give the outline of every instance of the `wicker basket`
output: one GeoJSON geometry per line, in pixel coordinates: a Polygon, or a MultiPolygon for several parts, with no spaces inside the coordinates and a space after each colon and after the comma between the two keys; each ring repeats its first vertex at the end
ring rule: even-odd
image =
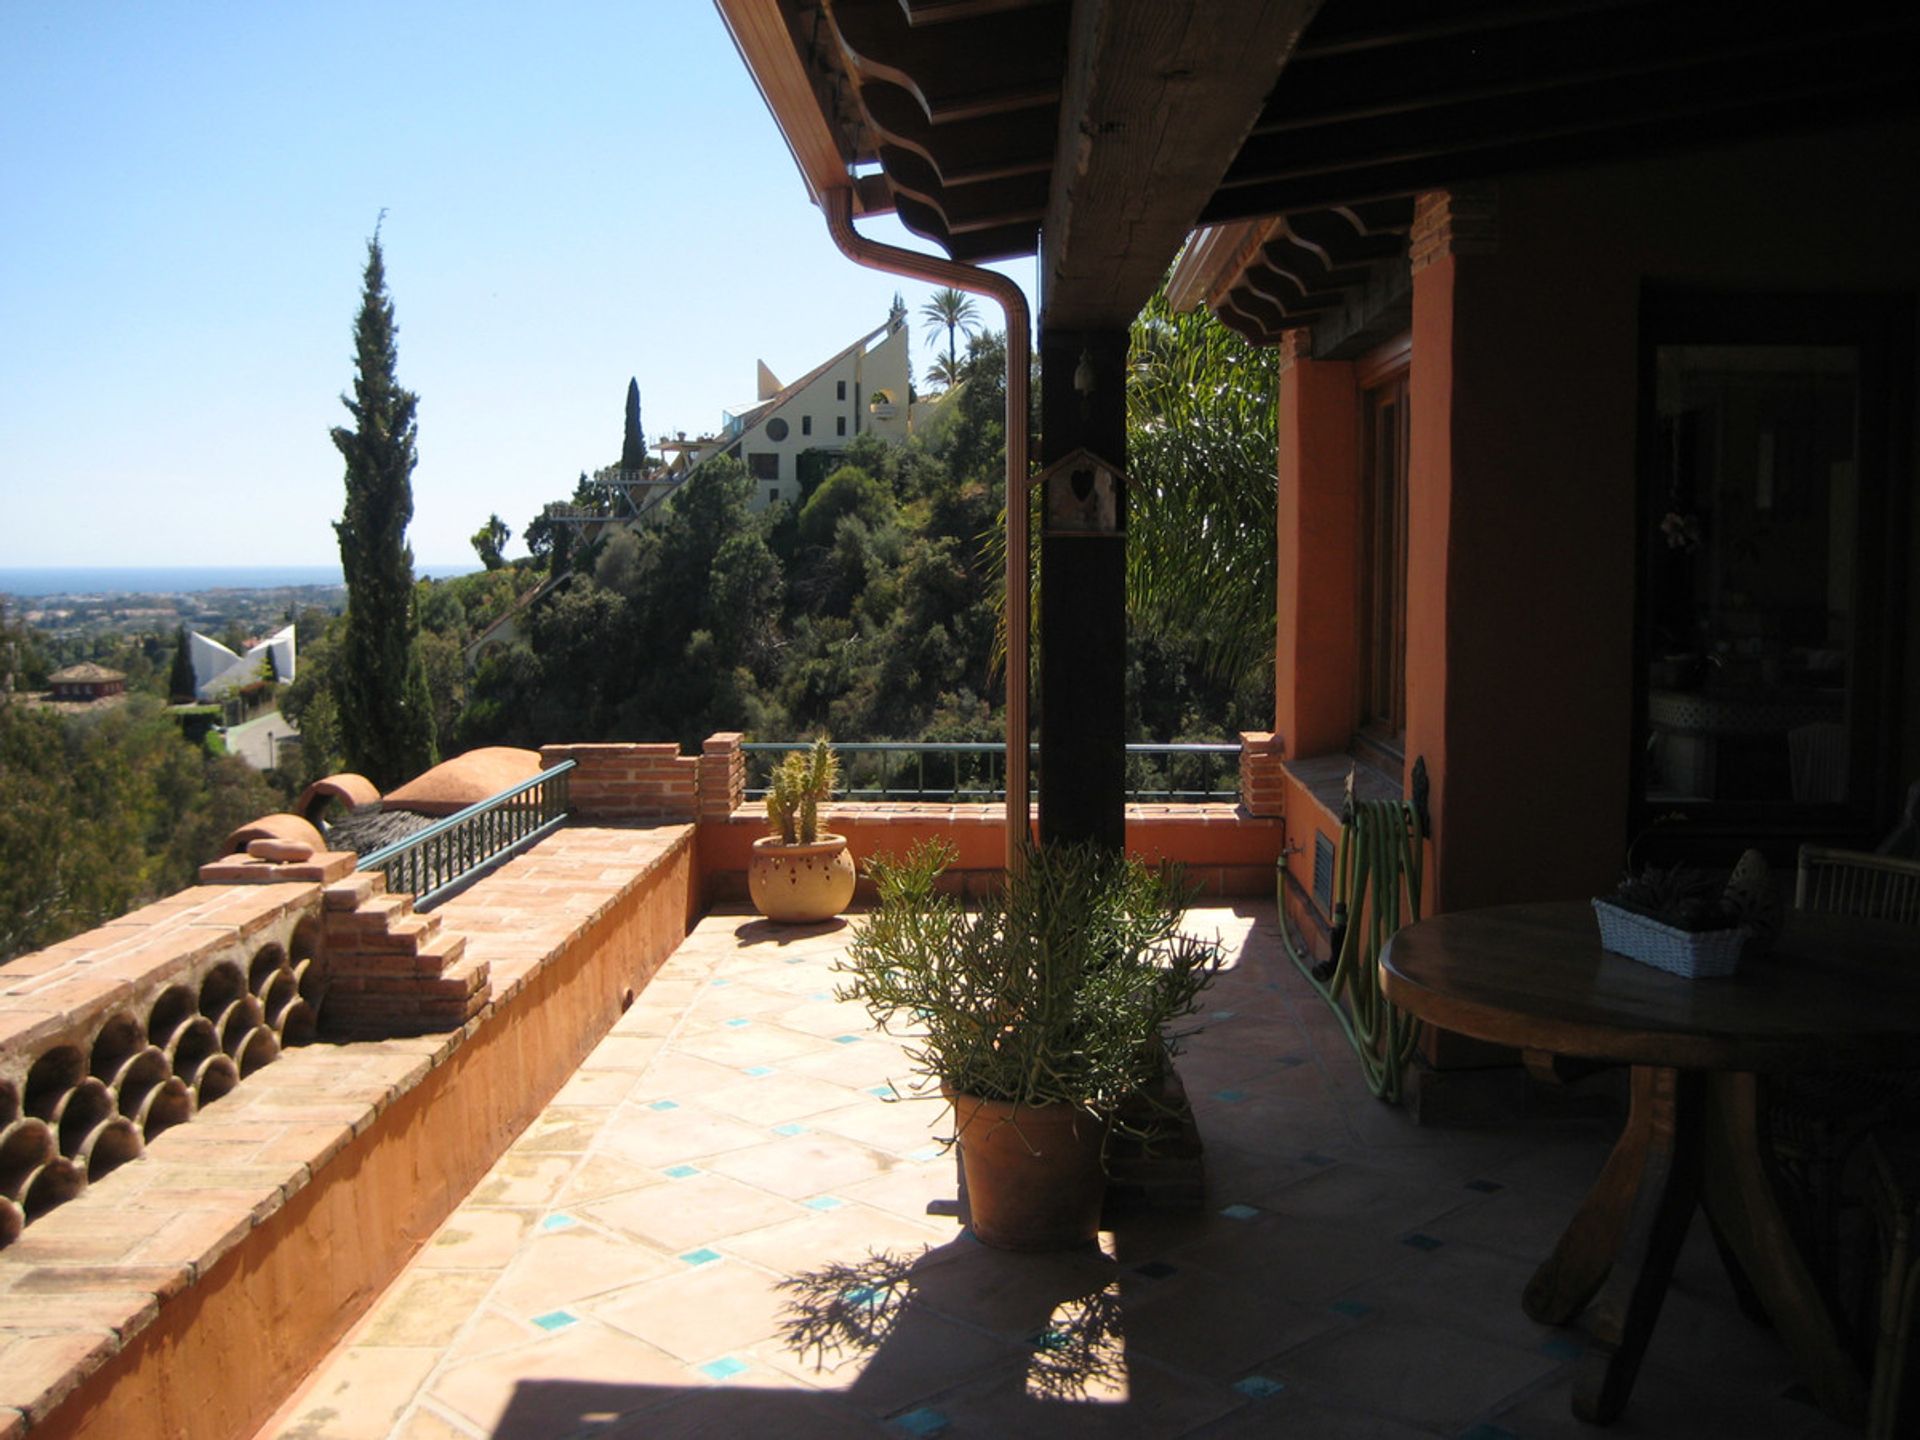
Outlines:
{"type": "Polygon", "coordinates": [[[1728,977],[1734,973],[1751,933],[1746,927],[1690,932],[1661,922],[1597,897],[1591,902],[1598,921],[1602,945],[1607,950],[1688,979],[1728,977]]]}

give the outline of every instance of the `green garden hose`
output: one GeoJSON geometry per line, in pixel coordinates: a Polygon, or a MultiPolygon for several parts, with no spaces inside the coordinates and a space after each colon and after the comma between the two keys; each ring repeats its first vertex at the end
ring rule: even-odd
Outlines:
{"type": "Polygon", "coordinates": [[[1285,918],[1284,870],[1280,877],[1280,932],[1289,957],[1334,1012],[1359,1059],[1371,1093],[1390,1104],[1400,1099],[1403,1075],[1417,1045],[1421,1022],[1397,1010],[1385,997],[1379,985],[1379,955],[1400,924],[1419,918],[1421,904],[1423,807],[1403,801],[1356,801],[1350,779],[1337,852],[1331,941],[1333,958],[1320,967],[1295,944],[1285,918]]]}

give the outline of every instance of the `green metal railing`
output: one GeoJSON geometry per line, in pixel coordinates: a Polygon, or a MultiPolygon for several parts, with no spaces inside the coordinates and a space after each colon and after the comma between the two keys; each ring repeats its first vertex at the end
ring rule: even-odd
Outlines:
{"type": "Polygon", "coordinates": [[[484,871],[528,847],[563,824],[570,810],[569,773],[576,763],[568,759],[529,780],[438,821],[424,830],[359,858],[358,870],[383,872],[389,892],[414,895],[415,908],[425,910],[484,871]]]}
{"type": "MultiPolygon", "coordinates": [[[[1005,745],[995,742],[867,742],[834,744],[844,782],[838,798],[852,801],[921,800],[986,803],[1005,799],[1005,745]]],[[[1238,799],[1238,744],[1128,744],[1126,748],[1127,794],[1129,801],[1183,803],[1232,802],[1238,799]]],[[[760,799],[767,793],[769,772],[786,753],[809,749],[809,741],[743,743],[748,762],[747,798],[760,799]]],[[[1038,780],[1039,746],[1029,746],[1030,774],[1038,780]]]]}

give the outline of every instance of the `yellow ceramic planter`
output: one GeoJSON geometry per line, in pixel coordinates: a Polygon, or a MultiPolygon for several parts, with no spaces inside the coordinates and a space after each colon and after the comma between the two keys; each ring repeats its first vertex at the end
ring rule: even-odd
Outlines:
{"type": "Polygon", "coordinates": [[[754,842],[748,877],[751,898],[759,912],[770,920],[792,923],[818,922],[839,914],[850,903],[855,887],[855,868],[844,836],[824,833],[812,844],[783,845],[777,837],[766,837],[754,842]]]}

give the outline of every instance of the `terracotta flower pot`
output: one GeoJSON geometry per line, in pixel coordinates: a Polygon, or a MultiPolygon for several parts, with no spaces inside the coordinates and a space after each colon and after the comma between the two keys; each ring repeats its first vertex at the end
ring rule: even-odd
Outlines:
{"type": "Polygon", "coordinates": [[[1075,1248],[1097,1240],[1106,1185],[1102,1154],[1107,1125],[1077,1107],[1065,1104],[1024,1107],[950,1092],[965,1179],[972,1231],[983,1244],[1014,1251],[1039,1251],[1075,1248]]]}
{"type": "Polygon", "coordinates": [[[844,836],[824,833],[812,844],[785,845],[774,835],[754,841],[748,876],[750,895],[758,911],[769,920],[791,923],[814,923],[838,915],[850,903],[855,887],[855,869],[844,836]]]}

